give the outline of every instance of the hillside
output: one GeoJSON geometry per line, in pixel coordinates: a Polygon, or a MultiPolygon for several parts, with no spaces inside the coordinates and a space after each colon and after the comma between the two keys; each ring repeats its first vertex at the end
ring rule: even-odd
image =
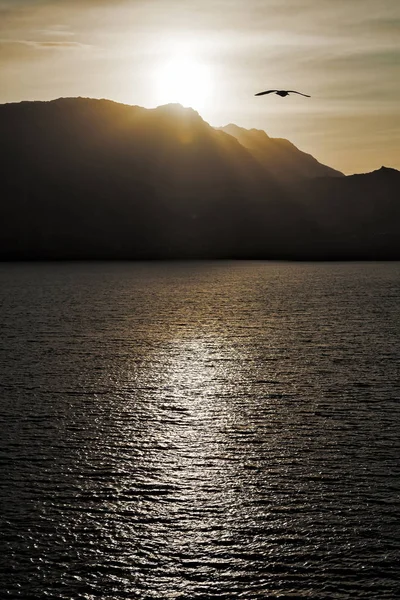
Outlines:
{"type": "Polygon", "coordinates": [[[220,129],[223,131],[236,138],[242,146],[249,150],[251,153],[269,174],[274,177],[282,183],[296,182],[303,178],[330,177],[344,177],[343,173],[320,163],[313,156],[302,151],[289,141],[285,139],[269,137],[265,131],[254,129],[249,130],[230,124],[220,129]]]}
{"type": "Polygon", "coordinates": [[[283,145],[275,140],[258,144],[253,141],[269,137],[261,132],[252,132],[214,129],[193,110],[175,104],[149,109],[101,100],[71,98],[45,102],[28,102],[0,105],[0,158],[1,172],[0,237],[0,259],[109,259],[210,258],[285,258],[296,259],[400,257],[399,232],[400,217],[398,208],[399,172],[387,170],[374,174],[346,177],[285,142],[281,152],[264,149],[283,145]]]}

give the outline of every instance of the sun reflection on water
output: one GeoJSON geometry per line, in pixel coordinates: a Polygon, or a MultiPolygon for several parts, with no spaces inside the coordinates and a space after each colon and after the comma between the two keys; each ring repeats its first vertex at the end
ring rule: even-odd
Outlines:
{"type": "Polygon", "coordinates": [[[390,381],[397,381],[398,267],[237,264],[180,264],[107,266],[81,266],[84,301],[72,302],[62,319],[67,299],[74,298],[75,285],[65,285],[65,274],[76,276],[76,266],[29,267],[29,287],[22,278],[21,295],[32,294],[33,313],[23,312],[13,295],[4,294],[5,322],[2,420],[4,472],[2,530],[7,552],[0,555],[3,577],[12,597],[92,598],[189,599],[221,598],[326,597],[327,590],[339,590],[337,597],[399,598],[397,570],[398,541],[392,534],[399,508],[393,500],[398,471],[398,410],[390,381]],[[41,269],[57,281],[45,299],[41,269]],[[20,334],[10,336],[9,321],[20,334]]]}

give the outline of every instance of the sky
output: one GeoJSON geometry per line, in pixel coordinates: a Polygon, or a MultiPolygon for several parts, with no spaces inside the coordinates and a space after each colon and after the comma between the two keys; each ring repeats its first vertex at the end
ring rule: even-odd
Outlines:
{"type": "Polygon", "coordinates": [[[108,99],[149,108],[170,102],[193,106],[210,125],[219,126],[234,122],[241,127],[263,129],[271,136],[286,138],[324,163],[348,174],[371,171],[383,165],[400,169],[400,0],[0,0],[0,103],[79,96],[108,99]],[[291,89],[310,94],[311,98],[295,95],[281,98],[275,94],[257,97],[253,94],[266,89],[291,89]]]}

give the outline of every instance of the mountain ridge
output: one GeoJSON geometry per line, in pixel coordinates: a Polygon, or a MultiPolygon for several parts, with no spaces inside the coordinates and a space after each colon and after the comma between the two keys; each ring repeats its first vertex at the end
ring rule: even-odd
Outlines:
{"type": "Polygon", "coordinates": [[[281,138],[271,138],[264,130],[254,129],[245,129],[234,124],[230,124],[219,129],[224,131],[235,137],[242,145],[250,150],[257,160],[276,177],[288,181],[295,181],[301,178],[305,177],[309,178],[321,176],[344,177],[343,173],[319,162],[317,159],[310,154],[302,151],[287,139],[281,138]]]}
{"type": "Polygon", "coordinates": [[[234,136],[223,128],[213,128],[193,109],[171,104],[152,109],[87,98],[63,98],[44,102],[25,102],[0,105],[0,260],[53,259],[266,258],[280,259],[387,258],[400,257],[400,214],[398,206],[399,171],[384,168],[365,175],[345,176],[298,149],[290,141],[271,138],[264,132],[236,127],[234,136]]]}

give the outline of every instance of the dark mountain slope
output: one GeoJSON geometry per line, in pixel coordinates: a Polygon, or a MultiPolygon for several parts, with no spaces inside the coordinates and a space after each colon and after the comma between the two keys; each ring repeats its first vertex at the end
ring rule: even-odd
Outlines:
{"type": "Polygon", "coordinates": [[[272,138],[267,135],[265,131],[254,129],[248,130],[237,126],[232,123],[220,129],[235,137],[243,146],[249,150],[271,176],[284,183],[295,182],[303,178],[328,177],[345,177],[342,173],[320,163],[311,155],[301,151],[293,144],[287,140],[278,138],[272,138]]]}
{"type": "Polygon", "coordinates": [[[20,259],[261,258],[317,259],[332,258],[400,258],[399,172],[386,169],[371,174],[344,177],[296,149],[279,153],[266,155],[262,132],[240,133],[247,141],[211,127],[194,111],[174,104],[151,110],[100,100],[72,98],[45,102],[26,102],[0,106],[0,259],[20,259]],[[287,179],[283,182],[284,169],[277,177],[277,163],[283,168],[284,158],[289,166],[287,179]],[[311,179],[311,172],[335,175],[311,179]]]}
{"type": "Polygon", "coordinates": [[[318,252],[322,258],[355,259],[400,259],[400,171],[384,167],[371,173],[348,176],[344,178],[319,178],[297,187],[296,196],[320,233],[318,252]]]}
{"type": "Polygon", "coordinates": [[[121,105],[112,102],[86,99],[61,99],[56,101],[0,105],[0,154],[2,195],[1,212],[0,257],[5,258],[119,258],[142,258],[208,256],[257,255],[265,248],[285,250],[301,216],[296,207],[286,210],[293,202],[268,175],[250,153],[233,137],[212,128],[193,110],[171,105],[151,110],[121,105]],[[280,233],[276,228],[276,221],[281,222],[280,233]]]}

